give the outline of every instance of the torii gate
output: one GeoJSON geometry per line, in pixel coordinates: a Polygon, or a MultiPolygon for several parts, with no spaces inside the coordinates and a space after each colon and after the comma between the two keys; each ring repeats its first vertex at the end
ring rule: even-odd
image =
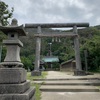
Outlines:
{"type": "Polygon", "coordinates": [[[36,51],[35,62],[35,66],[34,70],[33,75],[40,75],[39,67],[40,65],[40,56],[41,42],[41,37],[74,37],[74,42],[75,54],[76,66],[76,70],[74,74],[76,75],[80,75],[85,74],[82,70],[81,60],[79,59],[81,59],[80,56],[79,41],[77,29],[77,27],[89,27],[89,23],[53,23],[49,24],[25,24],[25,28],[37,28],[37,33],[39,33],[34,35],[36,38],[36,51]],[[71,28],[71,27],[73,28],[73,32],[66,32],[66,34],[50,34],[42,33],[41,28],[71,28]]]}

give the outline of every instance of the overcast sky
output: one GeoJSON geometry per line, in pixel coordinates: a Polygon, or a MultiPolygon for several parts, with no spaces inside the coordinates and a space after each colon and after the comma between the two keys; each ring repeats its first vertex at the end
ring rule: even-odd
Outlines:
{"type": "Polygon", "coordinates": [[[100,0],[1,0],[3,1],[7,4],[8,4],[10,8],[13,7],[14,7],[14,13],[13,18],[16,18],[18,20],[19,24],[32,23],[61,23],[84,22],[89,22],[91,26],[100,25],[100,0]]]}

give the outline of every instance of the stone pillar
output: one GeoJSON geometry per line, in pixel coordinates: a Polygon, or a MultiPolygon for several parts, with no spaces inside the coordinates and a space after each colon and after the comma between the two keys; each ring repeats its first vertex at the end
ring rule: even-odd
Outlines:
{"type": "Polygon", "coordinates": [[[26,76],[26,71],[23,67],[22,69],[23,64],[21,63],[20,56],[20,47],[24,46],[23,45],[23,43],[19,40],[19,36],[26,36],[26,34],[23,28],[23,26],[17,26],[17,21],[18,20],[14,19],[13,18],[11,26],[6,27],[0,26],[0,30],[6,34],[7,36],[8,34],[8,39],[4,40],[3,43],[4,44],[7,46],[7,51],[6,56],[4,60],[4,62],[0,63],[0,100],[35,100],[34,93],[35,95],[35,89],[33,86],[31,89],[30,85],[30,83],[31,82],[27,81],[26,76]]]}
{"type": "MultiPolygon", "coordinates": [[[[79,42],[79,38],[77,37],[74,38],[74,43],[75,55],[76,65],[76,69],[74,73],[76,75],[84,75],[85,74],[82,70],[81,60],[80,55],[79,42]]],[[[74,34],[78,34],[77,30],[77,26],[74,26],[73,28],[73,32],[74,34]]]]}
{"type": "MultiPolygon", "coordinates": [[[[41,75],[40,66],[40,58],[41,44],[41,38],[40,37],[36,37],[36,49],[35,62],[35,66],[34,71],[32,71],[31,75],[33,76],[37,76],[41,75]]],[[[41,34],[41,28],[42,27],[38,26],[37,34],[41,34]]]]}

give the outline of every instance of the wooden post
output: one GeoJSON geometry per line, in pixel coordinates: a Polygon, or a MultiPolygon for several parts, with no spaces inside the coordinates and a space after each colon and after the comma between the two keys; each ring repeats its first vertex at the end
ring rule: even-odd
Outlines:
{"type": "Polygon", "coordinates": [[[86,73],[88,70],[88,66],[87,59],[88,53],[87,55],[87,50],[84,50],[85,62],[85,67],[86,73]]]}

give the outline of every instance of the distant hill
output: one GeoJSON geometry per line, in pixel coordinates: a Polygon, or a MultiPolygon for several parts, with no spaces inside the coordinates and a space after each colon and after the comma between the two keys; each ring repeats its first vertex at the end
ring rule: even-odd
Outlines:
{"type": "MultiPolygon", "coordinates": [[[[34,55],[35,51],[35,41],[34,34],[38,33],[37,32],[37,29],[26,29],[26,30],[28,33],[27,37],[20,37],[20,40],[23,42],[24,46],[21,51],[21,55],[24,56],[25,53],[25,56],[32,55],[34,55]]],[[[83,40],[88,39],[94,36],[95,35],[100,35],[100,25],[96,26],[87,28],[79,29],[78,28],[78,33],[80,37],[80,42],[85,41],[83,40]]],[[[52,39],[50,38],[42,38],[42,50],[44,54],[45,54],[45,53],[48,48],[46,48],[48,44],[48,42],[52,42],[52,39]]],[[[46,33],[50,32],[48,33],[52,32],[50,33],[54,32],[58,32],[59,30],[46,29],[42,29],[43,32],[48,32],[46,33]]],[[[5,37],[5,35],[4,34],[0,32],[0,44],[5,37]]],[[[68,38],[63,39],[65,38],[61,38],[62,43],[64,40],[65,41],[67,42],[66,39],[68,38]]],[[[64,46],[65,44],[63,42],[62,45],[60,46],[64,46]]],[[[57,50],[53,50],[53,51],[57,51],[58,49],[57,50]]],[[[71,31],[70,29],[69,31],[71,31]]],[[[54,42],[53,44],[55,44],[54,42]]],[[[57,46],[56,44],[55,46],[57,46]]]]}

